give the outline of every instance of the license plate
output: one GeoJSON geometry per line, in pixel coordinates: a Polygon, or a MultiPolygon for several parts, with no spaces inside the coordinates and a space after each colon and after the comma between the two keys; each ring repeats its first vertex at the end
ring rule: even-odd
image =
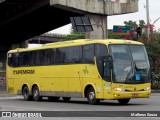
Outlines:
{"type": "Polygon", "coordinates": [[[133,95],[132,93],[132,96],[137,97],[138,95],[138,93],[134,93],[133,95]]]}

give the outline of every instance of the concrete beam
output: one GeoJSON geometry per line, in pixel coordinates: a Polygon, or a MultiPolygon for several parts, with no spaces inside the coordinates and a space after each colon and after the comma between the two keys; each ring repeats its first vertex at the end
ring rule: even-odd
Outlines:
{"type": "Polygon", "coordinates": [[[85,14],[86,14],[86,12],[90,13],[106,15],[113,15],[124,14],[128,13],[137,12],[138,10],[138,0],[120,0],[120,2],[113,2],[110,0],[50,0],[50,5],[54,7],[57,7],[63,9],[80,13],[85,14]]]}

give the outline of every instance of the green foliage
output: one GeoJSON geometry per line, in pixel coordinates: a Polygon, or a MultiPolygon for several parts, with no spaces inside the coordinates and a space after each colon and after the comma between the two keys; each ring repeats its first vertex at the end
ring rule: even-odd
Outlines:
{"type": "Polygon", "coordinates": [[[144,20],[139,20],[139,27],[144,28],[145,24],[146,24],[144,20]]]}
{"type": "Polygon", "coordinates": [[[159,74],[154,74],[156,73],[152,72],[152,89],[160,89],[160,78],[159,80],[160,76],[160,72],[159,74]]]}
{"type": "Polygon", "coordinates": [[[141,38],[139,38],[141,42],[143,42],[145,44],[149,58],[150,59],[151,69],[152,73],[151,71],[152,83],[152,88],[157,89],[157,88],[160,89],[160,33],[155,31],[156,32],[152,32],[150,36],[150,40],[148,41],[147,41],[145,32],[141,38]]]}
{"type": "Polygon", "coordinates": [[[134,29],[138,27],[137,23],[135,22],[137,21],[128,20],[130,21],[124,21],[125,26],[130,26],[131,29],[134,29]]]}
{"type": "MultiPolygon", "coordinates": [[[[125,26],[128,26],[132,29],[130,30],[134,30],[139,26],[141,29],[144,28],[145,24],[144,20],[139,20],[139,24],[136,23],[136,21],[128,20],[130,21],[124,21],[125,26]]],[[[126,34],[120,33],[117,34],[112,32],[112,30],[109,30],[108,33],[108,38],[111,39],[126,39],[127,34],[126,36],[126,34]]],[[[136,36],[134,35],[130,34],[127,36],[130,36],[130,39],[137,40],[137,37],[136,39],[137,34],[136,36]]]]}
{"type": "Polygon", "coordinates": [[[72,28],[70,34],[63,37],[63,39],[64,41],[69,40],[83,39],[85,39],[85,33],[78,32],[74,32],[72,28]]]}
{"type": "Polygon", "coordinates": [[[119,33],[113,33],[113,31],[112,30],[108,30],[108,38],[111,39],[124,39],[126,35],[127,34],[119,33]]]}
{"type": "Polygon", "coordinates": [[[70,40],[83,39],[85,38],[85,34],[83,33],[73,32],[75,33],[72,33],[63,37],[63,40],[70,40]]]}

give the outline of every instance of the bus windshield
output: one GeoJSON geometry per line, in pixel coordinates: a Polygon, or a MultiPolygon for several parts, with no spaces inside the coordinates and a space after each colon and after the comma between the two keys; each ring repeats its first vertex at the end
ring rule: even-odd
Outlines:
{"type": "Polygon", "coordinates": [[[150,67],[147,54],[144,46],[140,45],[111,45],[109,46],[111,57],[112,55],[113,63],[113,82],[118,83],[124,83],[128,84],[133,83],[145,83],[150,82],[150,67]]]}

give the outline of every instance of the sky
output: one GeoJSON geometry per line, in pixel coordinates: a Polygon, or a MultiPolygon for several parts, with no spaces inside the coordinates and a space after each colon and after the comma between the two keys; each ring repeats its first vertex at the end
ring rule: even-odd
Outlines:
{"type": "MultiPolygon", "coordinates": [[[[112,29],[113,27],[113,25],[124,25],[124,21],[130,21],[128,20],[137,21],[138,25],[139,21],[138,23],[139,20],[144,20],[147,24],[146,20],[147,20],[146,14],[146,10],[145,6],[146,4],[146,0],[139,0],[139,4],[138,8],[139,8],[138,12],[126,14],[116,15],[112,16],[108,16],[108,29],[112,29]]],[[[158,20],[156,19],[160,18],[160,4],[160,0],[149,0],[149,9],[150,23],[153,24],[155,20],[158,20]]],[[[69,34],[71,29],[71,24],[67,24],[69,25],[66,25],[57,29],[50,31],[49,33],[65,34],[69,34]]],[[[159,19],[154,25],[156,30],[158,30],[160,27],[160,19],[159,19]]]]}

